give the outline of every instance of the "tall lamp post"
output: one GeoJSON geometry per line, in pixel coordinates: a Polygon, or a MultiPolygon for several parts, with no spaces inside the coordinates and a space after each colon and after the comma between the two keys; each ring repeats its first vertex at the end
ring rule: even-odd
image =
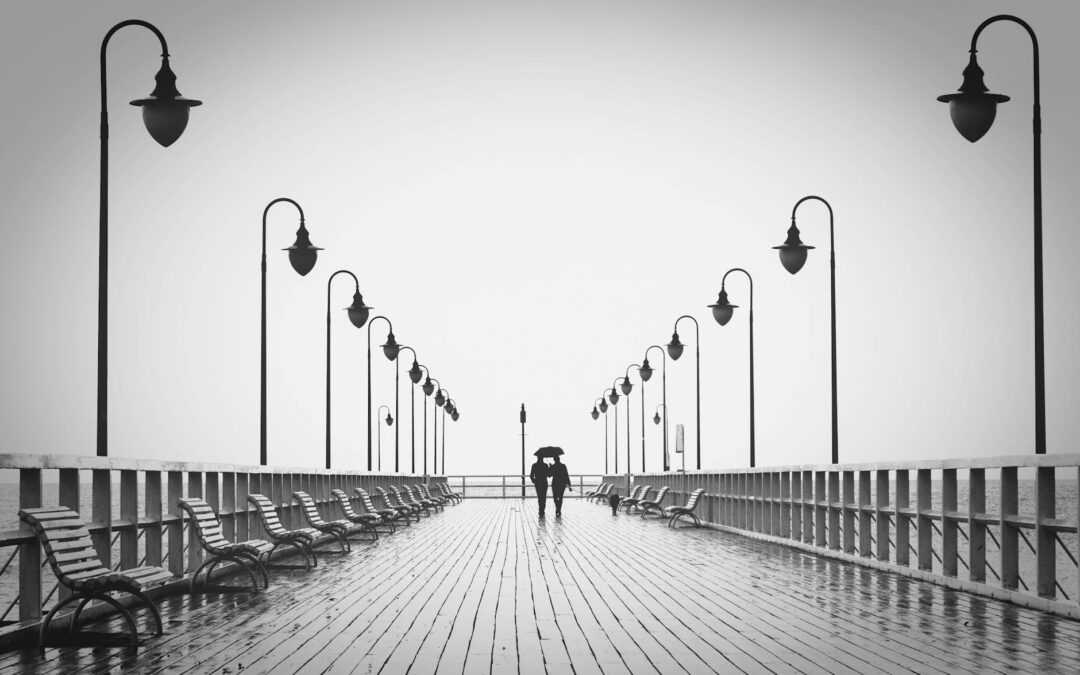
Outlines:
{"type": "MultiPolygon", "coordinates": [[[[371,356],[371,329],[375,322],[380,319],[386,322],[388,326],[388,333],[387,342],[381,346],[384,354],[388,360],[395,361],[400,347],[396,342],[393,332],[392,324],[388,318],[383,315],[379,315],[370,319],[368,324],[367,339],[367,445],[368,471],[372,469],[372,450],[371,443],[372,421],[371,393],[372,389],[371,356]]],[[[395,412],[399,412],[397,408],[397,381],[395,381],[395,412]]]]}
{"type": "Polygon", "coordinates": [[[809,251],[815,247],[803,244],[796,222],[796,213],[800,205],[809,200],[815,200],[824,204],[828,210],[830,235],[830,288],[831,310],[831,375],[832,417],[832,464],[838,464],[838,417],[837,394],[836,321],[836,292],[834,230],[834,215],[830,204],[820,196],[811,195],[802,198],[796,202],[792,210],[791,223],[785,243],[773,248],[779,251],[780,260],[785,269],[793,275],[803,268],[809,251]]]}
{"type": "Polygon", "coordinates": [[[440,383],[436,379],[435,381],[438,387],[434,397],[434,401],[436,408],[433,412],[433,451],[432,455],[433,459],[433,473],[439,474],[439,448],[438,431],[439,427],[438,422],[438,409],[445,405],[446,401],[446,395],[440,383]]]}
{"type": "MultiPolygon", "coordinates": [[[[452,401],[450,398],[448,390],[444,389],[440,392],[444,395],[444,400],[442,404],[440,404],[442,408],[442,426],[443,432],[441,452],[441,459],[440,463],[444,475],[446,471],[445,464],[445,451],[446,429],[446,413],[452,409],[452,401]]],[[[435,449],[437,453],[440,452],[438,446],[435,449]]]]}
{"type": "Polygon", "coordinates": [[[605,392],[610,402],[613,413],[614,446],[613,451],[613,473],[618,475],[618,414],[617,416],[618,409],[617,404],[619,397],[617,391],[614,387],[605,392]]]}
{"type": "Polygon", "coordinates": [[[355,287],[352,304],[346,309],[350,322],[357,328],[362,328],[366,322],[371,308],[365,305],[361,294],[356,276],[348,270],[339,270],[332,274],[327,280],[326,349],[326,417],[325,440],[325,468],[329,470],[331,465],[331,325],[330,292],[333,279],[340,274],[347,274],[352,277],[355,287]]]}
{"type": "Polygon", "coordinates": [[[605,420],[604,429],[605,429],[604,452],[604,473],[608,474],[608,437],[607,414],[607,403],[603,397],[598,397],[594,402],[594,406],[590,414],[594,421],[598,419],[601,411],[603,412],[605,420]]]}
{"type": "MultiPolygon", "coordinates": [[[[645,473],[645,456],[646,452],[645,435],[645,416],[644,387],[645,379],[642,376],[640,397],[641,401],[641,429],[642,451],[642,473],[645,473]]],[[[628,424],[630,409],[629,397],[632,390],[632,385],[629,379],[629,372],[631,368],[637,368],[640,378],[642,365],[638,364],[631,364],[626,368],[624,380],[621,386],[623,393],[627,396],[628,416],[628,424]]],[[[629,457],[629,433],[628,436],[628,471],[630,466],[629,457]]]]}
{"type": "Polygon", "coordinates": [[[714,319],[719,325],[724,326],[730,321],[737,306],[730,303],[726,291],[726,278],[733,272],[738,272],[746,276],[749,283],[749,393],[750,445],[749,465],[752,469],[756,466],[755,435],[754,356],[753,305],[753,280],[749,272],[742,268],[732,268],[725,273],[722,279],[722,287],[716,303],[708,306],[712,309],[714,319]]]}
{"type": "Polygon", "coordinates": [[[424,411],[423,415],[424,421],[423,446],[423,473],[425,477],[428,475],[427,434],[427,398],[431,396],[435,389],[435,385],[426,366],[419,366],[425,371],[426,375],[425,381],[421,388],[424,398],[422,401],[424,411]]]}
{"type": "Polygon", "coordinates": [[[401,345],[400,351],[408,350],[413,356],[413,362],[411,368],[407,373],[410,379],[411,385],[410,419],[411,435],[411,466],[410,473],[415,474],[416,463],[415,460],[415,392],[416,386],[423,377],[424,373],[420,364],[418,364],[416,352],[409,346],[401,345]]]}
{"type": "Polygon", "coordinates": [[[653,349],[658,349],[662,357],[662,405],[664,409],[663,422],[663,430],[662,465],[664,473],[669,470],[668,461],[668,422],[666,395],[666,360],[667,356],[665,350],[658,345],[651,345],[646,351],[643,361],[639,370],[639,374],[643,382],[649,381],[653,373],[653,369],[649,363],[648,358],[648,353],[653,349]]]}
{"type": "Polygon", "coordinates": [[[969,64],[963,72],[964,80],[958,92],[941,96],[937,100],[948,103],[952,120],[957,130],[970,142],[978,141],[989,129],[995,120],[997,104],[1008,101],[1008,96],[990,93],[983,80],[984,73],[976,59],[978,37],[987,26],[1000,21],[1008,21],[1019,25],[1030,35],[1033,51],[1033,173],[1034,209],[1033,218],[1034,240],[1034,308],[1035,392],[1035,454],[1045,454],[1046,450],[1043,273],[1041,152],[1040,60],[1037,38],[1031,26],[1018,17],[1010,15],[996,15],[982,22],[975,31],[971,39],[969,64]]]}
{"type": "Polygon", "coordinates": [[[170,68],[167,44],[163,35],[153,24],[140,20],[126,20],[115,25],[104,36],[100,51],[100,91],[101,97],[100,132],[99,251],[97,400],[96,452],[98,456],[108,456],[107,410],[108,398],[107,380],[108,368],[108,213],[109,135],[107,93],[107,47],[113,35],[122,28],[129,26],[140,26],[148,29],[158,38],[162,51],[162,65],[155,77],[156,85],[149,97],[130,102],[135,106],[141,107],[144,124],[147,130],[160,145],[167,147],[177,140],[187,126],[190,108],[201,105],[201,101],[184,98],[175,87],[176,76],[170,68]]]}
{"type": "MultiPolygon", "coordinates": [[[[382,411],[385,407],[387,414],[385,421],[386,425],[389,426],[393,425],[394,419],[390,413],[389,407],[385,405],[379,405],[378,414],[381,418],[382,411]]],[[[381,472],[381,427],[379,427],[378,435],[377,454],[378,459],[377,464],[377,470],[381,472]]]]}
{"type": "Polygon", "coordinates": [[[701,470],[701,417],[700,404],[701,400],[700,393],[700,341],[699,324],[694,316],[684,315],[676,319],[672,339],[666,346],[668,354],[672,359],[677,361],[683,353],[684,346],[680,341],[678,330],[678,322],[685,318],[693,321],[695,328],[696,381],[696,455],[697,469],[701,470]]]}
{"type": "Polygon", "coordinates": [[[306,228],[304,212],[297,202],[289,198],[279,197],[269,202],[264,209],[262,220],[261,294],[261,381],[260,426],[260,465],[267,465],[267,330],[266,326],[267,298],[267,269],[266,246],[267,215],[274,205],[283,202],[293,205],[299,213],[300,223],[296,239],[293,245],[283,250],[288,251],[290,264],[297,273],[304,276],[312,270],[317,260],[317,252],[322,249],[311,244],[309,234],[306,228]]]}
{"type": "Polygon", "coordinates": [[[519,414],[519,419],[521,427],[521,495],[523,500],[526,495],[526,489],[525,480],[526,476],[525,471],[525,427],[527,419],[525,404],[522,402],[519,414]]]}

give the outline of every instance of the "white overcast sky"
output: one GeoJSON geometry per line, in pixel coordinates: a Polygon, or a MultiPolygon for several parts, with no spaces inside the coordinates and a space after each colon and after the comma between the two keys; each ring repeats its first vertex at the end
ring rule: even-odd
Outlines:
{"type": "MultiPolygon", "coordinates": [[[[356,272],[366,301],[391,318],[399,341],[413,346],[456,401],[463,417],[448,430],[447,457],[451,473],[514,473],[520,460],[518,405],[529,407],[528,446],[562,445],[572,472],[602,470],[603,427],[588,416],[595,398],[652,344],[668,342],[675,317],[688,312],[700,319],[704,467],[744,466],[748,459],[747,335],[744,309],[723,329],[709,316],[724,270],[739,265],[755,274],[758,465],[829,461],[829,333],[826,211],[815,203],[799,210],[804,242],[818,246],[797,277],[783,270],[772,247],[783,241],[793,203],[807,193],[825,196],[836,210],[841,458],[844,462],[1032,453],[1033,401],[1031,190],[1031,47],[1017,25],[995,24],[980,39],[980,59],[992,90],[1010,95],[990,133],[974,146],[958,136],[937,96],[957,89],[974,27],[996,12],[1020,13],[1042,41],[1047,389],[1050,453],[1075,452],[1080,422],[1080,303],[1078,297],[1080,137],[1076,2],[659,1],[197,2],[8,2],[0,25],[0,143],[4,257],[0,272],[3,452],[92,455],[95,436],[99,44],[112,24],[131,17],[152,21],[167,35],[181,93],[205,101],[173,148],[156,146],[128,101],[150,93],[159,47],[147,31],[126,29],[111,44],[111,450],[117,456],[256,463],[258,458],[259,229],[262,209],[273,197],[290,196],[304,205],[313,242],[325,248],[310,276],[295,276],[280,249],[292,243],[297,217],[285,206],[272,211],[269,227],[270,462],[321,467],[323,448],[326,278],[338,268],[356,272]]],[[[364,334],[334,312],[335,465],[361,468],[365,447],[364,334]]],[[[671,425],[686,424],[688,446],[694,447],[693,329],[682,323],[687,355],[667,367],[671,425]]],[[[376,350],[372,407],[393,402],[392,369],[376,350]]],[[[633,467],[641,467],[640,398],[637,386],[631,401],[633,467]]],[[[410,453],[409,389],[401,387],[402,460],[410,453]]],[[[648,469],[659,467],[660,434],[647,421],[648,469]]],[[[656,375],[646,388],[648,418],[659,401],[660,358],[653,352],[656,375]]],[[[736,277],[728,287],[733,302],[747,306],[746,282],[736,277]]],[[[345,308],[352,290],[339,276],[331,305],[345,308]]],[[[625,468],[625,409],[620,401],[620,466],[625,468]]],[[[384,468],[391,466],[392,430],[383,429],[384,468]]]]}

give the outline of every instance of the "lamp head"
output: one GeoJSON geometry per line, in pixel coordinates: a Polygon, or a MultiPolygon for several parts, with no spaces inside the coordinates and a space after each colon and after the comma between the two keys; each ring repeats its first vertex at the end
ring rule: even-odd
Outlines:
{"type": "Polygon", "coordinates": [[[387,426],[392,426],[394,420],[392,416],[388,409],[388,411],[387,415],[385,419],[385,424],[386,422],[387,426]]]}
{"type": "Polygon", "coordinates": [[[156,87],[147,98],[132,101],[131,105],[141,107],[144,124],[151,136],[162,146],[168,147],[181,136],[188,122],[190,108],[201,105],[201,101],[184,98],[178,91],[175,84],[176,78],[169,65],[168,56],[162,58],[162,65],[155,77],[156,87]]]}
{"type": "Polygon", "coordinates": [[[990,93],[983,79],[984,72],[977,63],[976,54],[972,51],[968,65],[963,72],[964,80],[958,92],[939,96],[937,100],[949,104],[951,118],[955,127],[965,139],[973,143],[977,141],[987,133],[995,120],[997,104],[1008,101],[1008,96],[990,93]]]}
{"type": "Polygon", "coordinates": [[[441,387],[436,394],[434,400],[436,405],[442,407],[446,402],[446,398],[444,393],[441,387]]]}
{"type": "Polygon", "coordinates": [[[643,382],[649,381],[653,373],[653,369],[651,367],[647,358],[647,356],[643,361],[639,369],[639,374],[643,382]]]}
{"type": "Polygon", "coordinates": [[[624,395],[630,396],[633,387],[632,384],[628,378],[624,377],[620,387],[624,395]]]}
{"type": "Polygon", "coordinates": [[[708,306],[712,309],[713,316],[717,323],[722,326],[727,324],[733,316],[733,310],[738,307],[730,303],[725,289],[723,287],[719,293],[717,303],[708,306]]]}
{"type": "Polygon", "coordinates": [[[655,412],[653,418],[654,424],[659,425],[661,420],[661,418],[658,412],[655,412]]]}
{"type": "Polygon", "coordinates": [[[412,366],[408,372],[409,377],[413,384],[419,383],[423,376],[423,372],[418,362],[414,359],[412,366]]]}
{"type": "Polygon", "coordinates": [[[612,405],[617,405],[619,398],[620,398],[617,391],[614,387],[609,390],[608,396],[609,400],[612,405]]]}
{"type": "Polygon", "coordinates": [[[451,417],[452,421],[457,422],[460,416],[460,415],[457,409],[455,408],[453,412],[451,413],[451,417]]]}
{"type": "Polygon", "coordinates": [[[434,391],[434,385],[431,381],[430,377],[428,376],[425,381],[421,388],[425,396],[430,396],[434,391]]]}
{"type": "Polygon", "coordinates": [[[606,413],[609,407],[605,398],[602,396],[598,406],[601,413],[606,413]]]}
{"type": "Polygon", "coordinates": [[[595,405],[594,406],[590,414],[592,418],[592,419],[597,420],[600,414],[595,405]]]}
{"type": "Polygon", "coordinates": [[[293,245],[283,250],[288,251],[290,263],[297,273],[304,276],[311,271],[317,261],[317,251],[322,249],[311,244],[305,223],[302,219],[297,234],[297,238],[293,245]]]}
{"type": "Polygon", "coordinates": [[[802,243],[794,216],[791,225],[787,233],[787,238],[784,244],[773,248],[779,251],[780,260],[785,269],[792,274],[796,274],[805,264],[807,257],[807,252],[814,247],[802,243]]]}
{"type": "Polygon", "coordinates": [[[371,308],[365,305],[362,296],[358,290],[354,292],[352,304],[346,309],[349,319],[354,326],[361,329],[367,321],[371,308]]]}
{"type": "Polygon", "coordinates": [[[396,342],[394,334],[393,335],[392,331],[388,333],[387,342],[381,346],[383,352],[388,360],[393,361],[396,359],[400,350],[400,345],[396,342]]]}
{"type": "Polygon", "coordinates": [[[454,406],[452,401],[448,399],[444,404],[444,408],[447,413],[452,413],[454,409],[454,406]]]}
{"type": "Polygon", "coordinates": [[[678,360],[683,353],[684,347],[679,338],[677,331],[673,333],[672,340],[666,346],[668,354],[673,360],[678,360]]]}

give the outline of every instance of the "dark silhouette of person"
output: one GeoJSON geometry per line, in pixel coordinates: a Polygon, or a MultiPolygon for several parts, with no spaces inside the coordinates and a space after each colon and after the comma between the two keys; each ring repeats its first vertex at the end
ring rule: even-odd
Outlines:
{"type": "Polygon", "coordinates": [[[541,458],[537,458],[535,463],[531,467],[529,476],[534,485],[538,501],[539,517],[544,518],[547,498],[549,470],[547,465],[541,458]]]}
{"type": "Polygon", "coordinates": [[[567,467],[561,463],[559,456],[554,456],[554,463],[550,468],[552,495],[557,518],[561,516],[561,510],[563,502],[563,494],[566,489],[572,490],[568,473],[567,467]]]}

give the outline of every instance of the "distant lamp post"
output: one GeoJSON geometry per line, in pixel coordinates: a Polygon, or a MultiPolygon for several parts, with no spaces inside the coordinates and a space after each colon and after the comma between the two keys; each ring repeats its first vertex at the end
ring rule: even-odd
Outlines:
{"type": "Polygon", "coordinates": [[[187,126],[190,108],[201,105],[201,101],[184,98],[175,87],[176,76],[170,68],[167,44],[163,34],[152,24],[139,20],[126,20],[115,25],[104,36],[100,51],[100,84],[101,104],[100,125],[99,248],[97,397],[96,451],[98,456],[108,456],[107,412],[108,408],[108,222],[109,134],[107,96],[107,72],[106,57],[108,43],[116,32],[127,26],[140,26],[148,29],[158,38],[162,51],[161,68],[155,77],[156,85],[149,97],[130,102],[135,106],[141,107],[144,124],[151,136],[161,145],[167,147],[177,140],[187,126]]]}
{"type": "Polygon", "coordinates": [[[416,352],[410,346],[400,346],[401,351],[407,350],[413,355],[413,362],[411,367],[407,373],[411,382],[410,403],[411,463],[410,473],[415,474],[416,465],[415,458],[415,394],[416,386],[424,376],[422,368],[418,363],[416,352]]]}
{"type": "MultiPolygon", "coordinates": [[[[641,401],[641,423],[642,459],[641,468],[643,474],[646,470],[645,417],[644,386],[646,378],[642,377],[641,380],[641,390],[639,394],[641,401]]],[[[629,418],[630,408],[629,397],[632,390],[632,386],[629,379],[629,372],[631,368],[636,368],[641,376],[641,364],[630,364],[625,371],[625,375],[622,387],[624,392],[627,395],[628,423],[629,428],[629,418]]],[[[629,449],[629,430],[628,433],[628,446],[627,459],[628,473],[630,468],[629,449]]]]}
{"type": "Polygon", "coordinates": [[[748,315],[749,333],[749,388],[750,450],[749,465],[752,469],[756,466],[755,425],[754,368],[753,296],[753,280],[751,276],[744,268],[732,268],[727,271],[722,279],[722,286],[716,303],[708,306],[712,309],[714,318],[719,325],[724,326],[730,321],[737,306],[730,303],[726,290],[726,278],[733,272],[738,272],[746,276],[749,283],[749,311],[748,315]]]}
{"type": "Polygon", "coordinates": [[[594,402],[594,406],[590,414],[594,421],[599,419],[601,410],[605,418],[604,430],[605,428],[604,451],[604,473],[608,473],[608,437],[607,414],[607,404],[603,397],[598,397],[594,402]],[[598,412],[598,405],[600,410],[598,412]]]}
{"type": "Polygon", "coordinates": [[[701,470],[701,417],[700,406],[701,402],[700,389],[700,334],[698,321],[691,315],[681,315],[675,322],[674,331],[671,342],[666,345],[668,354],[672,359],[677,361],[682,355],[684,347],[679,338],[678,329],[678,323],[683,319],[689,319],[694,322],[695,330],[696,379],[696,469],[701,470]]]}
{"type": "MultiPolygon", "coordinates": [[[[380,405],[377,413],[381,416],[383,408],[385,408],[387,412],[385,422],[387,426],[393,426],[394,420],[387,405],[380,405]]],[[[378,459],[377,464],[377,470],[381,472],[381,428],[380,426],[378,433],[377,455],[378,459]]]]}
{"type": "Polygon", "coordinates": [[[662,403],[658,404],[654,413],[653,420],[654,424],[659,425],[662,419],[659,413],[660,407],[667,407],[662,403]]]}
{"type": "MultiPolygon", "coordinates": [[[[613,412],[614,445],[613,454],[614,473],[618,474],[618,409],[617,402],[619,397],[614,387],[613,388],[604,392],[604,393],[611,402],[611,409],[613,412]]],[[[601,404],[601,408],[606,414],[606,402],[601,404]]]]}
{"type": "Polygon", "coordinates": [[[441,385],[437,379],[432,379],[436,386],[435,393],[433,400],[436,407],[433,411],[432,425],[433,429],[432,458],[432,472],[438,474],[438,451],[439,447],[438,438],[438,408],[441,408],[445,403],[445,397],[441,385]]]}
{"type": "Polygon", "coordinates": [[[976,142],[988,131],[995,119],[997,104],[1009,101],[1009,96],[990,93],[983,80],[983,72],[976,60],[978,38],[985,28],[998,21],[1008,21],[1019,25],[1026,30],[1032,42],[1033,54],[1033,170],[1034,210],[1033,219],[1034,241],[1034,321],[1035,383],[1035,454],[1046,454],[1046,442],[1043,276],[1041,149],[1040,57],[1037,37],[1030,25],[1018,17],[1010,15],[996,15],[982,22],[975,31],[971,40],[969,64],[963,72],[964,80],[958,92],[941,96],[936,100],[948,103],[952,120],[958,131],[970,142],[976,142]]]}
{"type": "Polygon", "coordinates": [[[420,364],[420,368],[424,370],[426,374],[426,378],[424,384],[420,387],[425,398],[422,400],[423,410],[423,475],[428,476],[427,460],[428,456],[427,449],[427,399],[434,391],[435,385],[430,377],[430,373],[426,367],[420,364]]]}
{"type": "Polygon", "coordinates": [[[331,469],[331,320],[330,297],[332,281],[338,274],[346,274],[353,278],[355,288],[352,304],[346,309],[350,322],[357,328],[362,328],[366,322],[371,308],[365,305],[359,290],[357,277],[351,272],[347,270],[339,270],[328,277],[327,286],[326,343],[326,414],[325,437],[325,469],[331,469]]]}
{"type": "Polygon", "coordinates": [[[812,195],[799,199],[792,210],[791,224],[784,244],[773,248],[778,250],[782,265],[793,275],[801,269],[806,261],[808,250],[815,248],[802,243],[796,221],[796,213],[800,205],[809,200],[815,200],[824,204],[828,210],[830,234],[830,288],[831,310],[831,371],[832,393],[832,464],[838,463],[838,419],[837,396],[836,322],[836,284],[835,269],[834,220],[833,211],[830,204],[823,198],[812,195]]]}
{"type": "MultiPolygon", "coordinates": [[[[630,445],[631,441],[630,418],[630,397],[629,393],[632,389],[627,376],[616,377],[613,382],[613,386],[609,398],[617,411],[617,405],[619,398],[616,388],[621,389],[625,392],[627,405],[626,424],[627,437],[626,458],[626,472],[628,477],[631,471],[630,462],[630,445]]],[[[615,434],[617,440],[618,430],[616,425],[615,434]]]]}
{"type": "Polygon", "coordinates": [[[260,419],[260,465],[267,465],[267,330],[266,326],[267,296],[267,269],[266,246],[267,217],[271,208],[276,204],[284,202],[293,205],[299,213],[300,223],[296,240],[293,245],[283,250],[288,251],[290,264],[297,273],[304,276],[312,270],[317,260],[317,252],[322,249],[312,245],[306,228],[304,212],[297,202],[289,198],[275,198],[266,205],[262,218],[261,298],[261,396],[260,419]]]}
{"type": "Polygon", "coordinates": [[[653,369],[648,360],[648,355],[651,350],[655,349],[660,352],[662,359],[662,403],[664,410],[664,414],[663,418],[664,424],[663,428],[662,467],[665,472],[669,470],[668,461],[668,433],[666,393],[666,363],[667,355],[664,349],[658,345],[651,345],[646,351],[639,373],[643,381],[649,381],[653,373],[653,369]]]}
{"type": "Polygon", "coordinates": [[[456,403],[451,399],[449,399],[444,407],[442,454],[442,469],[444,476],[447,472],[446,465],[446,427],[446,415],[449,415],[452,421],[456,422],[459,416],[456,407],[456,403]]]}
{"type": "MultiPolygon", "coordinates": [[[[394,337],[392,324],[387,317],[379,315],[370,319],[368,324],[367,339],[367,440],[368,470],[372,470],[372,448],[371,444],[372,424],[372,409],[371,404],[372,392],[371,343],[371,329],[375,322],[380,319],[386,322],[388,329],[387,342],[381,346],[384,354],[390,361],[395,361],[399,348],[394,337]]],[[[395,380],[395,412],[397,404],[397,384],[395,380]]]]}

